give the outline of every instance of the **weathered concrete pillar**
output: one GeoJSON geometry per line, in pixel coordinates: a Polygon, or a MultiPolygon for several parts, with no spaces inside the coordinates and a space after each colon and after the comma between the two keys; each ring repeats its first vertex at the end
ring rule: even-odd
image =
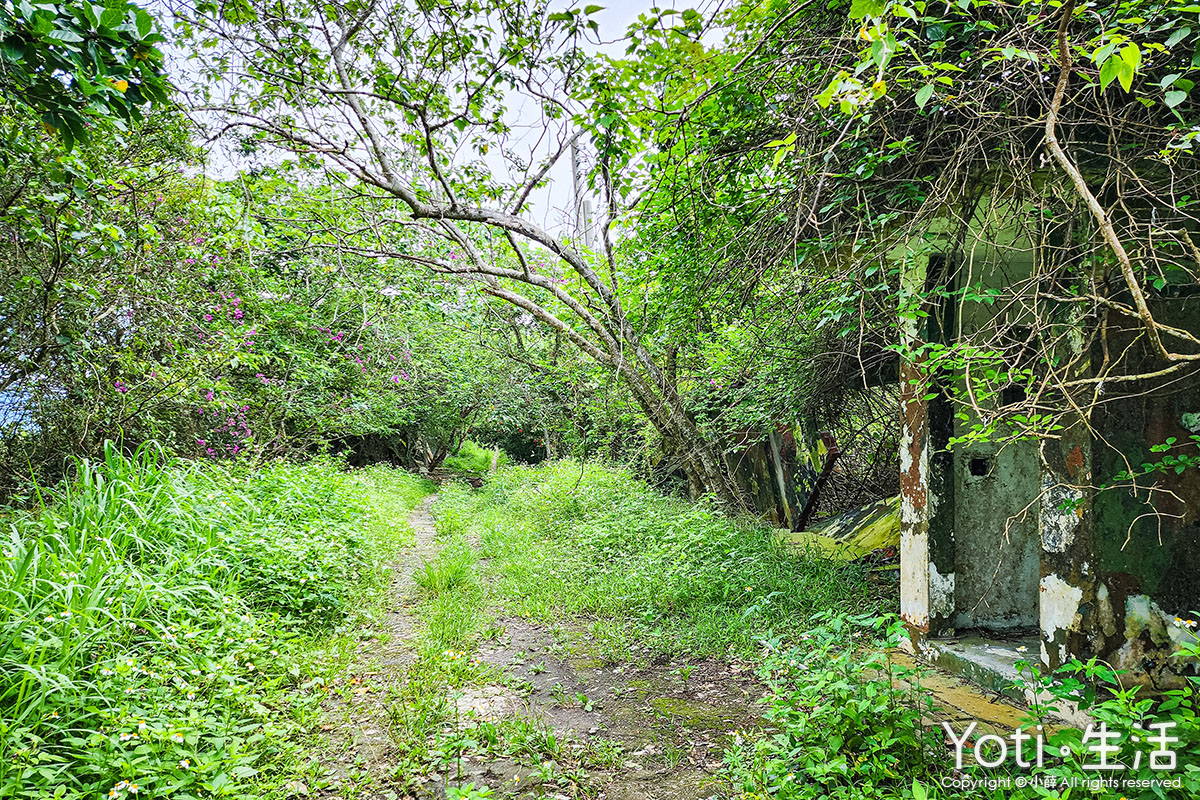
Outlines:
{"type": "MultiPolygon", "coordinates": [[[[1041,546],[1039,591],[1039,612],[1043,664],[1053,669],[1074,658],[1087,659],[1102,652],[1101,611],[1098,605],[1099,563],[1096,556],[1093,517],[1092,431],[1088,420],[1077,412],[1064,417],[1057,438],[1044,438],[1041,444],[1042,477],[1039,504],[1039,530],[1041,546]]],[[[1063,363],[1072,365],[1065,378],[1069,381],[1090,376],[1091,364],[1079,331],[1085,320],[1080,316],[1065,323],[1076,335],[1058,336],[1065,342],[1063,363]]],[[[1089,407],[1090,401],[1081,395],[1072,406],[1080,409],[1089,407]]]]}
{"type": "MultiPolygon", "coordinates": [[[[954,609],[954,557],[952,502],[953,479],[949,454],[945,449],[952,429],[948,401],[937,392],[920,355],[903,361],[900,371],[902,414],[900,457],[901,576],[901,614],[914,636],[943,633],[951,626],[954,609]]],[[[950,306],[928,309],[922,298],[924,290],[949,280],[945,257],[918,258],[907,262],[902,274],[901,330],[904,341],[914,353],[925,342],[945,342],[953,333],[946,314],[950,306]]]]}

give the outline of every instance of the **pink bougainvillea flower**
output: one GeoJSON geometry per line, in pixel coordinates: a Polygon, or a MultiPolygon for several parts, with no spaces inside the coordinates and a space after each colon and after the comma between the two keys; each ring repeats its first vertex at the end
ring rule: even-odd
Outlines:
{"type": "Polygon", "coordinates": [[[204,321],[209,322],[210,322],[214,319],[212,314],[204,314],[203,317],[204,321]]]}

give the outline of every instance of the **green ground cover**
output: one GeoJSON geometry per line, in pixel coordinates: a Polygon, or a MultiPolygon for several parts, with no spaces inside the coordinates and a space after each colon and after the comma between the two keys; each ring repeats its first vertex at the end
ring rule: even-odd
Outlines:
{"type": "Polygon", "coordinates": [[[279,797],[309,769],[304,740],[322,696],[323,672],[338,662],[337,629],[352,608],[368,607],[382,585],[381,564],[412,539],[404,515],[431,487],[406,473],[381,467],[351,475],[322,460],[304,466],[277,464],[255,469],[173,461],[145,446],[130,458],[110,448],[102,462],[79,462],[69,483],[39,491],[33,511],[9,510],[3,514],[3,559],[0,563],[0,797],[279,797]]]}

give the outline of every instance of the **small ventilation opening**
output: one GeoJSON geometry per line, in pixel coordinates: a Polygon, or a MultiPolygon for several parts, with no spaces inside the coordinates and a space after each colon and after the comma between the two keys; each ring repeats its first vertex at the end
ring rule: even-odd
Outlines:
{"type": "Polygon", "coordinates": [[[989,459],[982,457],[974,457],[969,460],[968,468],[971,475],[979,477],[986,476],[989,472],[990,466],[989,459]]]}

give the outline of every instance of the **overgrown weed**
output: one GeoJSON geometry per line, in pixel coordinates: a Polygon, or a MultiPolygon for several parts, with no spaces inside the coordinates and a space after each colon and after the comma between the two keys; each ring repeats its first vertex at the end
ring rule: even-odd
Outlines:
{"type": "Polygon", "coordinates": [[[494,591],[515,613],[543,620],[566,616],[594,618],[592,635],[610,658],[625,656],[632,641],[643,640],[658,651],[703,654],[756,651],[758,639],[769,632],[802,629],[811,615],[822,610],[873,607],[879,602],[860,566],[832,561],[817,554],[790,554],[774,541],[770,527],[749,517],[731,518],[703,503],[691,503],[659,495],[621,469],[563,461],[534,467],[511,466],[494,473],[480,493],[445,493],[438,503],[439,515],[469,522],[471,532],[480,536],[480,555],[493,559],[494,591]]]}
{"type": "Polygon", "coordinates": [[[329,462],[255,468],[173,461],[151,444],[127,457],[110,445],[101,461],[79,461],[71,481],[41,492],[37,510],[4,513],[4,557],[0,567],[0,797],[211,795],[269,797],[288,781],[309,777],[302,736],[317,714],[324,680],[315,648],[329,646],[329,634],[355,604],[383,582],[379,564],[412,535],[392,514],[373,514],[363,486],[388,494],[395,512],[422,495],[428,484],[398,470],[376,469],[352,477],[329,462]]]}

